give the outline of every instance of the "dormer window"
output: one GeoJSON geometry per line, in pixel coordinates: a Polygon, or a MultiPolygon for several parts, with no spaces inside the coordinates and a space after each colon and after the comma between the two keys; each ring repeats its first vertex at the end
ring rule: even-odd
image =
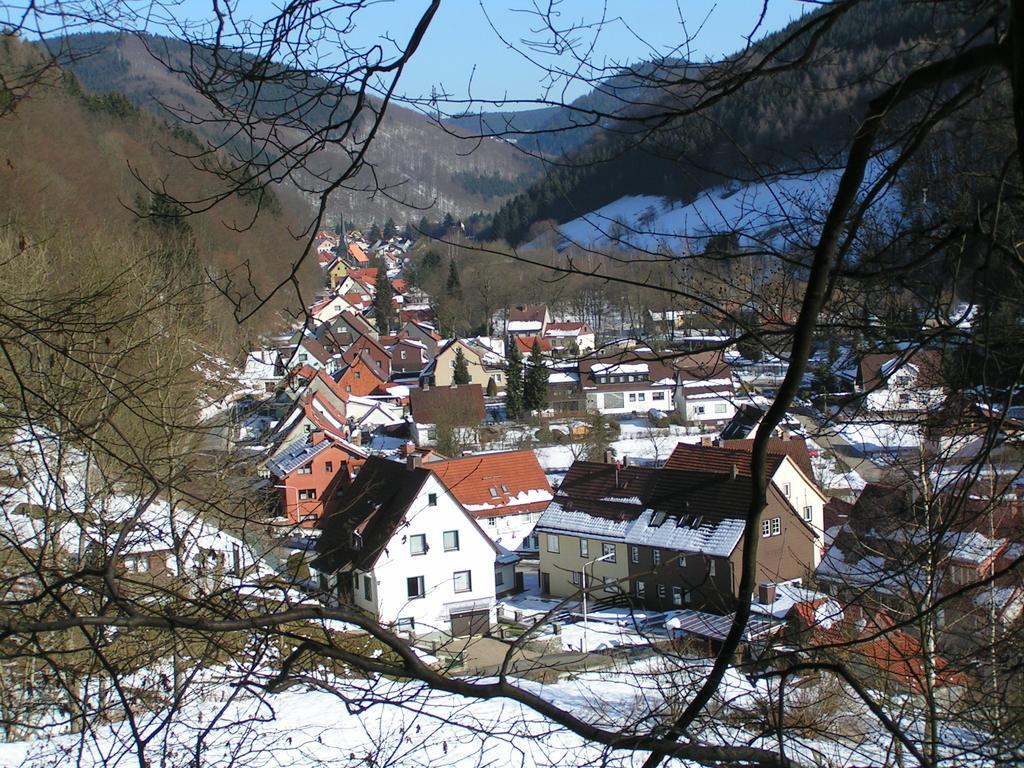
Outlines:
{"type": "Polygon", "coordinates": [[[498,498],[498,493],[496,488],[495,487],[491,487],[490,486],[489,491],[491,498],[498,498]]]}

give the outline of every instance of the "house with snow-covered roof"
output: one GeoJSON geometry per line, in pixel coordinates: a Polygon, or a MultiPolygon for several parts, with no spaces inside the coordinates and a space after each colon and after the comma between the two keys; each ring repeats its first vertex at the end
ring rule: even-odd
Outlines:
{"type": "Polygon", "coordinates": [[[338,495],[353,479],[368,456],[362,449],[325,431],[320,430],[311,433],[303,440],[297,440],[275,454],[267,466],[280,497],[281,516],[291,525],[311,527],[324,515],[334,508],[338,495]]]}
{"type": "Polygon", "coordinates": [[[510,309],[507,324],[507,331],[510,336],[525,335],[536,335],[543,336],[548,325],[551,321],[550,314],[546,305],[516,305],[510,309]]]}
{"type": "Polygon", "coordinates": [[[941,405],[945,398],[946,391],[940,353],[933,350],[865,354],[860,359],[854,384],[855,391],[860,393],[868,410],[881,413],[931,410],[941,405]]]}
{"type": "Polygon", "coordinates": [[[542,337],[547,341],[556,353],[572,352],[578,355],[594,351],[596,344],[596,338],[594,330],[586,323],[580,322],[552,322],[547,324],[542,337]]]}
{"type": "MultiPolygon", "coordinates": [[[[722,614],[734,609],[744,546],[744,525],[752,491],[750,479],[732,470],[721,472],[712,466],[686,470],[624,466],[617,463],[575,462],[535,527],[540,546],[541,591],[564,598],[581,590],[585,567],[588,587],[597,597],[622,593],[630,595],[633,604],[660,610],[684,608],[722,614]]],[[[757,584],[771,584],[805,577],[811,571],[815,534],[778,490],[770,485],[758,543],[757,584]]]]}

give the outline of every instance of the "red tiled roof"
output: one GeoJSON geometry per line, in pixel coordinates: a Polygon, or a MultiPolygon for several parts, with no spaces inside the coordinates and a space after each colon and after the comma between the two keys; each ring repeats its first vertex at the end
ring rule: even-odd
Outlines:
{"type": "Polygon", "coordinates": [[[432,463],[428,466],[464,506],[476,517],[491,517],[542,511],[547,507],[552,497],[551,487],[534,453],[528,450],[471,456],[432,463]]]}
{"type": "Polygon", "coordinates": [[[349,255],[358,263],[367,263],[369,259],[360,247],[354,243],[350,243],[348,246],[349,255]]]}
{"type": "Polygon", "coordinates": [[[550,352],[552,348],[550,343],[547,339],[537,336],[532,335],[528,336],[515,336],[515,342],[517,346],[523,354],[531,354],[534,343],[538,342],[542,352],[550,352]]]}

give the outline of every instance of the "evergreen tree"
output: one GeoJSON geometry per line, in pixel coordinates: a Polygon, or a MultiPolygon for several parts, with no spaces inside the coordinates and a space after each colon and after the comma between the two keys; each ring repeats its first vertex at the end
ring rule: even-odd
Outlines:
{"type": "Polygon", "coordinates": [[[469,384],[471,380],[466,358],[461,347],[458,347],[456,352],[455,367],[454,366],[453,380],[456,385],[462,385],[469,384]]]}
{"type": "Polygon", "coordinates": [[[446,294],[451,297],[461,297],[461,284],[454,260],[453,258],[449,263],[449,270],[446,285],[446,294]]]}
{"type": "Polygon", "coordinates": [[[378,266],[378,270],[375,285],[375,295],[373,303],[378,332],[382,334],[388,334],[394,324],[393,290],[382,260],[378,266]]]}
{"type": "Polygon", "coordinates": [[[382,239],[386,241],[389,240],[397,235],[397,228],[393,218],[389,217],[384,226],[382,234],[382,239]]]}
{"type": "Polygon", "coordinates": [[[403,231],[403,239],[410,241],[415,241],[418,235],[416,231],[410,223],[407,223],[403,231]]]}
{"type": "Polygon", "coordinates": [[[515,419],[520,416],[523,406],[523,391],[524,387],[522,357],[514,338],[510,338],[506,380],[506,410],[510,419],[515,419]]]}
{"type": "Polygon", "coordinates": [[[380,227],[375,223],[373,223],[368,234],[368,238],[371,244],[372,244],[382,239],[382,233],[380,227]]]}
{"type": "Polygon", "coordinates": [[[490,377],[486,389],[486,396],[494,398],[497,394],[497,385],[494,378],[490,377]]]}
{"type": "Polygon", "coordinates": [[[535,339],[531,352],[528,367],[524,377],[523,390],[523,408],[528,411],[541,411],[547,407],[547,392],[549,372],[543,361],[539,341],[535,339]]]}

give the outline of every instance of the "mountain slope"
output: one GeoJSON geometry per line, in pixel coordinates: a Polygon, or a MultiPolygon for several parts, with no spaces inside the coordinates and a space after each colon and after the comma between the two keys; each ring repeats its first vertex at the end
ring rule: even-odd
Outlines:
{"type": "MultiPolygon", "coordinates": [[[[510,182],[537,171],[533,162],[506,142],[495,140],[476,141],[458,138],[455,130],[444,130],[423,115],[391,104],[367,157],[377,174],[361,173],[352,183],[332,195],[328,218],[363,223],[382,222],[389,216],[399,222],[418,221],[422,215],[438,220],[446,213],[463,217],[480,210],[492,210],[505,198],[482,193],[480,181],[495,176],[510,182]],[[376,194],[377,186],[385,187],[387,195],[376,194]]],[[[152,57],[151,50],[185,68],[189,50],[187,44],[167,38],[121,36],[110,34],[88,34],[69,37],[51,44],[51,49],[71,59],[70,68],[90,91],[97,93],[122,92],[143,108],[168,117],[164,104],[205,116],[209,108],[183,77],[171,74],[152,57]]],[[[312,185],[314,174],[337,174],[348,162],[345,146],[329,145],[310,158],[307,168],[296,176],[302,186],[312,185]]],[[[203,138],[217,143],[225,139],[217,125],[199,123],[192,126],[203,138]]],[[[305,117],[313,125],[331,110],[321,103],[305,117]]],[[[279,107],[270,106],[280,93],[272,93],[265,101],[268,114],[279,107]]],[[[234,147],[243,154],[248,148],[234,147]]],[[[280,103],[287,105],[287,94],[280,103]]]]}
{"type": "MultiPolygon", "coordinates": [[[[597,132],[580,148],[571,167],[553,169],[545,179],[504,205],[494,216],[493,237],[518,242],[526,238],[533,222],[550,219],[563,223],[630,195],[648,195],[689,202],[702,190],[721,185],[731,179],[749,177],[751,163],[798,170],[808,159],[841,151],[844,138],[850,136],[867,99],[915,63],[940,53],[961,38],[974,19],[895,0],[876,0],[852,7],[822,39],[814,65],[795,68],[766,79],[752,81],[698,114],[667,119],[663,117],[702,94],[699,85],[666,85],[632,113],[639,121],[615,126],[617,131],[597,132]],[[638,142],[638,130],[648,130],[638,142]],[[644,115],[658,115],[644,123],[644,115]]],[[[791,26],[761,41],[762,50],[777,44],[796,27],[791,26]]],[[[802,51],[800,41],[783,58],[797,58],[802,51]]],[[[705,68],[704,77],[710,77],[713,68],[705,68]]]]}

